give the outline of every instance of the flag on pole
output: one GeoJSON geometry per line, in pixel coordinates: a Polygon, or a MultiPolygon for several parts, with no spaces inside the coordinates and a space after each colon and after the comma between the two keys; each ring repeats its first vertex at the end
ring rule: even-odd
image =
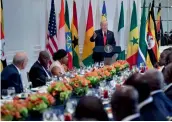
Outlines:
{"type": "Polygon", "coordinates": [[[59,24],[58,37],[58,41],[57,45],[58,43],[58,48],[61,49],[67,50],[66,49],[66,43],[65,39],[66,41],[65,36],[65,20],[64,5],[64,0],[61,0],[61,8],[59,16],[59,24]]]}
{"type": "Polygon", "coordinates": [[[1,30],[1,34],[0,37],[1,43],[0,44],[1,52],[1,56],[0,69],[0,73],[3,69],[4,68],[7,66],[4,50],[5,43],[4,36],[4,24],[3,11],[3,5],[2,0],[0,1],[1,3],[1,9],[0,13],[1,19],[0,20],[0,24],[1,28],[0,26],[1,30]]]}
{"type": "Polygon", "coordinates": [[[139,41],[139,37],[137,21],[137,17],[136,4],[134,0],[133,3],[133,7],[131,19],[130,30],[129,38],[128,43],[127,56],[127,60],[130,65],[130,66],[135,65],[137,65],[138,47],[139,41]]]}
{"type": "Polygon", "coordinates": [[[121,3],[120,18],[119,16],[118,27],[118,38],[119,46],[121,46],[121,49],[122,51],[118,56],[117,60],[125,60],[125,41],[124,34],[125,36],[124,27],[124,13],[123,0],[121,3]]]}
{"type": "Polygon", "coordinates": [[[101,21],[107,21],[107,18],[106,5],[104,0],[103,2],[102,15],[101,21]]]}
{"type": "Polygon", "coordinates": [[[72,43],[71,36],[70,25],[69,16],[68,5],[67,0],[66,0],[65,9],[65,30],[66,44],[66,50],[68,54],[68,68],[71,70],[73,66],[72,50],[72,43]]]}
{"type": "Polygon", "coordinates": [[[73,1],[73,15],[71,28],[72,36],[72,42],[73,56],[73,65],[78,68],[80,67],[79,56],[79,50],[78,35],[78,25],[77,14],[76,3],[77,2],[73,1]]]}
{"type": "Polygon", "coordinates": [[[159,45],[158,43],[159,47],[161,45],[164,46],[164,42],[163,29],[161,17],[161,3],[159,3],[159,6],[157,14],[157,21],[156,25],[157,29],[157,38],[159,45]],[[160,44],[160,43],[161,43],[162,44],[160,44]]]}
{"type": "Polygon", "coordinates": [[[156,43],[155,44],[157,48],[156,52],[155,56],[156,54],[156,60],[158,61],[160,56],[159,49],[159,43],[157,31],[155,18],[154,14],[154,10],[155,2],[154,0],[152,1],[151,14],[153,22],[152,30],[153,28],[154,30],[155,35],[152,35],[155,37],[155,41],[156,43]]]}
{"type": "MultiPolygon", "coordinates": [[[[147,31],[147,36],[148,50],[150,61],[149,63],[149,61],[146,63],[150,64],[148,66],[149,68],[155,65],[157,62],[158,61],[157,58],[158,57],[157,52],[159,52],[158,49],[158,45],[156,39],[155,26],[153,16],[153,4],[150,10],[149,8],[148,20],[147,21],[148,26],[147,31]]],[[[151,4],[150,5],[151,7],[151,4]]]]}
{"type": "MultiPolygon", "coordinates": [[[[57,38],[56,33],[57,35],[56,19],[55,9],[54,0],[52,0],[51,3],[51,7],[49,19],[48,28],[47,39],[48,37],[48,43],[46,45],[46,49],[51,57],[52,57],[54,53],[58,50],[57,42],[57,38]]],[[[53,60],[51,60],[50,65],[52,61],[53,60]]]]}
{"type": "Polygon", "coordinates": [[[92,10],[91,0],[90,0],[89,5],[88,15],[86,29],[85,38],[82,57],[83,64],[87,66],[93,63],[92,55],[94,46],[94,43],[90,41],[90,39],[94,33],[93,21],[92,10]]]}
{"type": "MultiPolygon", "coordinates": [[[[84,5],[86,4],[83,3],[82,5],[80,19],[79,18],[80,22],[79,20],[79,26],[78,31],[79,29],[78,33],[79,31],[78,35],[79,33],[78,37],[79,35],[79,45],[83,47],[80,49],[83,49],[85,37],[86,25],[86,16],[85,9],[84,5]]],[[[80,59],[80,65],[83,66],[83,62],[81,60],[82,60],[82,56],[81,54],[79,59],[80,59]]],[[[101,18],[101,15],[100,16],[101,18]]],[[[83,53],[83,50],[82,51],[83,53]]]]}
{"type": "Polygon", "coordinates": [[[144,0],[142,14],[141,20],[140,33],[139,49],[139,51],[137,61],[137,66],[140,66],[140,64],[144,64],[145,67],[146,65],[147,51],[148,48],[147,47],[146,32],[146,4],[145,0],[144,0]]]}
{"type": "Polygon", "coordinates": [[[1,56],[0,69],[0,73],[3,69],[4,68],[7,66],[4,50],[5,45],[4,34],[4,24],[3,11],[3,5],[2,0],[0,2],[1,2],[1,5],[0,18],[1,16],[0,23],[1,28],[0,26],[1,29],[1,33],[0,37],[1,43],[0,44],[1,52],[1,56]]]}
{"type": "Polygon", "coordinates": [[[97,1],[98,3],[97,2],[96,14],[95,27],[96,31],[97,30],[100,28],[101,16],[99,4],[99,0],[97,1]]]}

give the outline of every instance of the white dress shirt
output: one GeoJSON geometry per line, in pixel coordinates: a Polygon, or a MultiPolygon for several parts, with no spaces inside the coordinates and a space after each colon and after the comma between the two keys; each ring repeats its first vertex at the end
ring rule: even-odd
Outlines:
{"type": "Polygon", "coordinates": [[[138,117],[140,117],[140,114],[139,113],[135,113],[137,114],[130,115],[126,117],[123,119],[121,120],[124,121],[130,121],[138,117]]]}
{"type": "Polygon", "coordinates": [[[151,97],[148,98],[142,102],[138,105],[139,110],[146,105],[152,102],[153,102],[153,98],[151,97]]]}

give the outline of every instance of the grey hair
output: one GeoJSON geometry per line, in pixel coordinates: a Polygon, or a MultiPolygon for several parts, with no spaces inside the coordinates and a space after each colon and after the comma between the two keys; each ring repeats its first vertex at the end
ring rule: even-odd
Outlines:
{"type": "Polygon", "coordinates": [[[17,56],[15,55],[13,59],[13,64],[15,65],[19,65],[25,62],[26,58],[27,57],[21,56],[17,56]]]}

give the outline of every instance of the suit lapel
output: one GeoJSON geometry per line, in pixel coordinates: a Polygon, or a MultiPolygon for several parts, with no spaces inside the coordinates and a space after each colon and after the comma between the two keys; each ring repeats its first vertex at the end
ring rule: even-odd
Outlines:
{"type": "Polygon", "coordinates": [[[106,44],[109,44],[109,34],[110,34],[108,30],[107,31],[107,39],[106,44]]]}

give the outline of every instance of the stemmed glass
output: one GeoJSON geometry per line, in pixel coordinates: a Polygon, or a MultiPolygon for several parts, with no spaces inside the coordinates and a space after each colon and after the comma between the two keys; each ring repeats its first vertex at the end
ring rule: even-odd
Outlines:
{"type": "Polygon", "coordinates": [[[2,99],[7,99],[9,97],[8,94],[8,90],[6,89],[2,89],[2,94],[1,92],[2,99]]]}
{"type": "Polygon", "coordinates": [[[12,97],[16,96],[15,95],[15,88],[14,87],[10,87],[6,90],[8,90],[8,94],[12,97]]]}
{"type": "Polygon", "coordinates": [[[66,107],[66,111],[72,115],[74,113],[77,103],[77,101],[75,100],[71,100],[67,102],[66,107]]]}
{"type": "Polygon", "coordinates": [[[43,114],[43,120],[46,121],[63,121],[64,119],[64,117],[62,111],[58,109],[50,109],[46,110],[43,114]]]}
{"type": "Polygon", "coordinates": [[[103,68],[104,66],[104,61],[100,62],[100,67],[103,68]]]}

